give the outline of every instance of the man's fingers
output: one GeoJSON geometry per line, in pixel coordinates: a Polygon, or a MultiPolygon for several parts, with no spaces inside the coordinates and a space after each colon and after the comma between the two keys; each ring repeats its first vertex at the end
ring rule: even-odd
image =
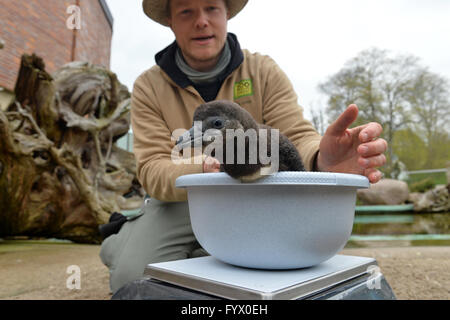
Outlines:
{"type": "Polygon", "coordinates": [[[343,134],[348,128],[356,119],[358,115],[358,109],[356,105],[352,104],[339,116],[337,120],[330,125],[327,130],[327,133],[337,136],[343,134]]]}
{"type": "Polygon", "coordinates": [[[204,159],[203,168],[203,172],[206,173],[220,172],[220,162],[215,158],[209,156],[204,159]]]}
{"type": "Polygon", "coordinates": [[[383,166],[386,162],[386,158],[384,154],[381,154],[379,155],[367,158],[364,158],[362,157],[358,159],[358,164],[362,167],[367,169],[370,168],[374,168],[383,166]]]}
{"type": "Polygon", "coordinates": [[[382,126],[379,123],[373,122],[370,123],[361,127],[362,129],[359,134],[359,138],[361,142],[368,142],[373,140],[379,137],[383,130],[382,126]]]}
{"type": "Polygon", "coordinates": [[[378,155],[386,152],[388,144],[387,144],[386,140],[380,138],[380,139],[375,140],[368,143],[361,144],[358,148],[357,150],[360,155],[364,157],[369,157],[378,155]]]}
{"type": "Polygon", "coordinates": [[[368,178],[370,183],[376,183],[382,179],[383,175],[379,170],[372,168],[365,170],[364,175],[368,178]]]}

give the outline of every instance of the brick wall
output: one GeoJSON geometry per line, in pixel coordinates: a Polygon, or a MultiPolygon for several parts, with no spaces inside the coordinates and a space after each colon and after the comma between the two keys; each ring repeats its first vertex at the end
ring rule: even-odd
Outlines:
{"type": "Polygon", "coordinates": [[[100,1],[87,0],[80,0],[81,16],[81,29],[77,31],[77,40],[76,45],[75,60],[89,61],[96,64],[109,68],[110,64],[110,51],[111,47],[112,31],[109,26],[108,21],[99,2],[100,1]],[[87,1],[89,1],[90,7],[86,10],[87,1]]]}
{"type": "MultiPolygon", "coordinates": [[[[51,73],[63,65],[71,61],[74,36],[74,31],[67,28],[66,22],[70,15],[66,12],[68,6],[77,4],[77,0],[32,0],[22,1],[0,0],[0,38],[4,40],[6,46],[0,52],[0,86],[13,90],[20,63],[20,58],[23,53],[35,53],[44,59],[47,71],[51,73]]],[[[75,60],[83,60],[102,65],[109,68],[112,30],[99,2],[94,0],[78,0],[81,10],[81,29],[75,32],[76,37],[75,60]]]]}

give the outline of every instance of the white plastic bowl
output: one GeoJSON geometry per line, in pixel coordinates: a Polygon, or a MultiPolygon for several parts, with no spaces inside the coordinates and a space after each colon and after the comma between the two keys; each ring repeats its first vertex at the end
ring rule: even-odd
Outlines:
{"type": "Polygon", "coordinates": [[[369,188],[369,182],[366,177],[348,174],[307,172],[280,172],[251,183],[243,183],[223,173],[196,174],[179,177],[175,186],[187,188],[189,208],[193,231],[198,241],[207,252],[221,261],[238,266],[260,269],[294,269],[313,266],[329,259],[338,253],[346,244],[351,234],[353,223],[357,188],[369,188]]]}

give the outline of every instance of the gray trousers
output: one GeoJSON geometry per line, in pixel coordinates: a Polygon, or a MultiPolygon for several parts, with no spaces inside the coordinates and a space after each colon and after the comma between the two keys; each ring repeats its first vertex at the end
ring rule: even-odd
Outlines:
{"type": "Polygon", "coordinates": [[[207,255],[206,251],[201,248],[194,235],[192,230],[187,202],[167,203],[152,198],[143,206],[140,215],[124,223],[119,233],[110,236],[103,241],[100,252],[100,257],[103,263],[109,268],[110,278],[110,288],[113,293],[129,282],[141,278],[147,264],[191,258],[207,255]]]}

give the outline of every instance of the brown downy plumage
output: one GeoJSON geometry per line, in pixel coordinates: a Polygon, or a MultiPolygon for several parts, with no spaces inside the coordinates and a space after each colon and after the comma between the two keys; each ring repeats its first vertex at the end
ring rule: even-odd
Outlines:
{"type": "Polygon", "coordinates": [[[277,171],[305,171],[300,155],[289,139],[278,131],[278,158],[271,153],[272,147],[271,141],[272,127],[258,124],[247,111],[234,102],[222,100],[223,101],[214,101],[200,105],[196,110],[193,118],[194,126],[178,140],[177,145],[183,146],[194,146],[195,141],[202,139],[201,145],[205,148],[217,139],[222,137],[223,155],[213,154],[210,155],[222,160],[221,169],[232,177],[244,181],[252,181],[277,171]],[[227,159],[227,146],[234,146],[232,162],[227,159]],[[240,141],[244,142],[245,155],[239,154],[243,150],[239,146],[240,141]],[[266,150],[260,151],[260,140],[266,145],[266,150]],[[233,130],[236,135],[229,135],[227,142],[227,130],[233,130]],[[260,135],[260,129],[265,129],[266,135],[260,135]],[[194,132],[202,134],[194,137],[194,132]],[[278,161],[278,166],[274,165],[273,161],[278,161]],[[270,158],[271,163],[267,163],[270,158]],[[241,140],[238,136],[242,135],[241,140]],[[251,133],[255,133],[252,137],[251,133]]]}

